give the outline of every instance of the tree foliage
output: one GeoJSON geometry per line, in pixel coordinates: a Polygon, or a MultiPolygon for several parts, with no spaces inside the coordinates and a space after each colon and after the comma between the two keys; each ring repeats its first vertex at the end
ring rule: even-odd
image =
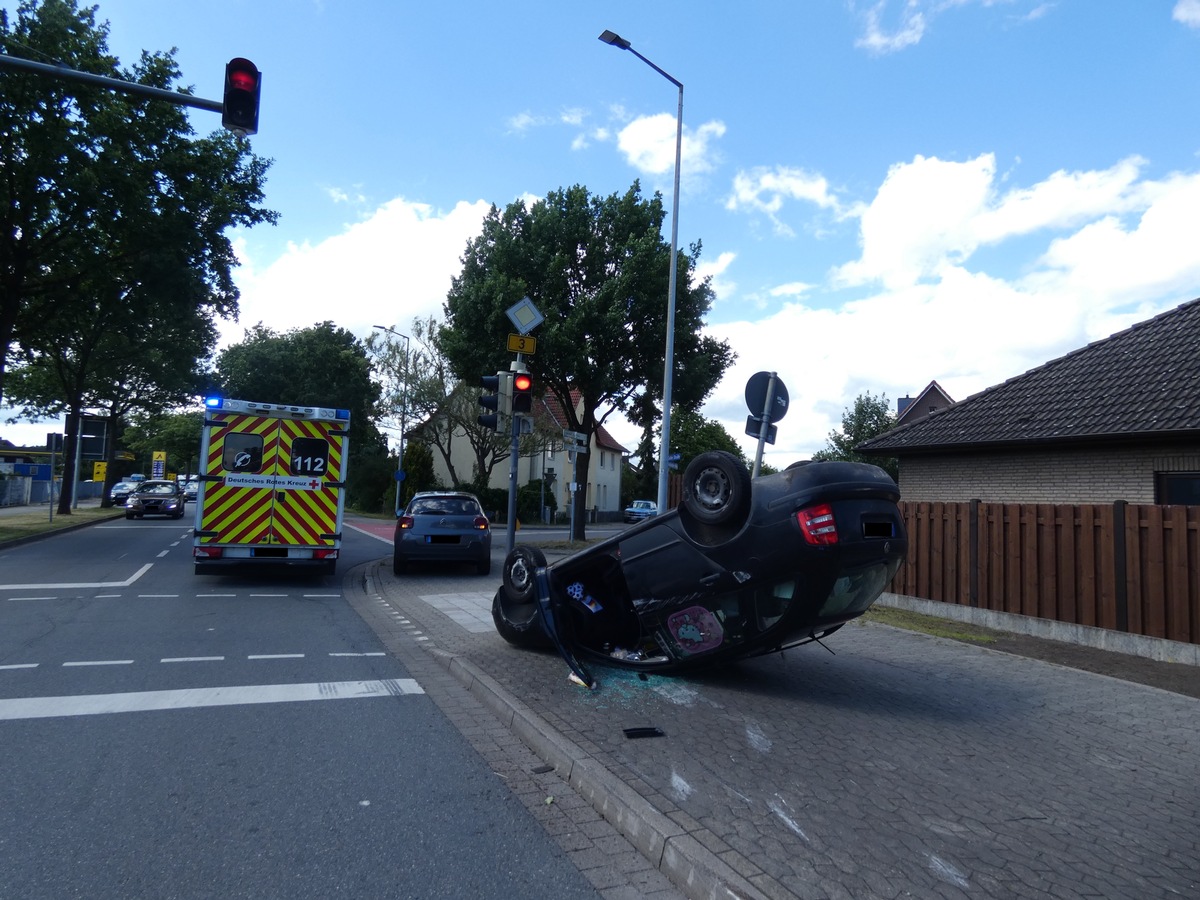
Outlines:
{"type": "Polygon", "coordinates": [[[868,393],[857,396],[853,407],[844,411],[841,431],[830,431],[825,448],[812,455],[814,460],[836,460],[869,463],[883,468],[896,481],[899,477],[898,459],[866,456],[857,452],[855,448],[862,443],[887,431],[894,427],[896,418],[892,412],[886,395],[875,397],[868,393]]]}
{"type": "Polygon", "coordinates": [[[478,425],[478,390],[476,383],[457,377],[443,349],[443,329],[433,317],[412,320],[409,342],[397,340],[395,334],[370,335],[365,343],[383,383],[383,392],[379,405],[387,421],[404,429],[407,435],[437,451],[447,469],[453,488],[468,486],[479,489],[487,485],[496,466],[511,456],[510,438],[478,425]],[[469,444],[474,462],[473,471],[463,473],[455,466],[453,452],[459,440],[469,444]]]}
{"type": "MultiPolygon", "coordinates": [[[[527,359],[538,391],[549,391],[563,408],[567,427],[590,437],[611,413],[619,409],[640,425],[654,420],[661,398],[663,349],[665,345],[670,249],[661,236],[664,214],[660,195],[646,201],[637,182],[623,195],[592,197],[581,185],[554,191],[528,208],[522,200],[489,212],[480,235],[469,243],[447,299],[442,348],[459,378],[468,379],[508,366],[505,337],[512,329],[505,310],[528,296],[546,319],[536,330],[537,354],[527,359]]],[[[700,248],[695,244],[691,253],[678,255],[674,393],[697,406],[735,357],[727,344],[700,334],[713,297],[708,281],[695,282],[693,275],[700,248]]],[[[583,537],[582,504],[575,504],[572,537],[583,537]]],[[[577,480],[586,484],[589,457],[582,456],[577,480]]]]}
{"type": "MultiPolygon", "coordinates": [[[[230,273],[237,261],[226,229],[274,221],[276,214],[260,207],[267,162],[252,155],[247,142],[223,131],[197,139],[179,105],[37,74],[7,70],[0,74],[0,235],[0,396],[8,394],[36,415],[68,413],[68,456],[83,409],[154,409],[185,397],[193,390],[195,362],[210,352],[215,340],[214,317],[235,314],[238,296],[230,273]],[[11,392],[4,377],[15,360],[22,376],[11,392]],[[128,384],[140,391],[131,403],[128,384]]],[[[136,64],[125,70],[107,51],[107,25],[96,25],[94,8],[80,9],[75,0],[24,0],[13,21],[0,9],[0,43],[6,53],[165,89],[176,88],[181,75],[172,53],[143,53],[136,64]]],[[[71,496],[65,490],[60,511],[69,511],[71,496]]]]}
{"type": "Polygon", "coordinates": [[[386,441],[373,423],[381,390],[371,377],[371,363],[365,346],[350,332],[326,321],[307,328],[299,328],[280,334],[259,323],[247,331],[244,340],[221,351],[216,360],[215,377],[224,396],[258,402],[345,409],[350,412],[350,449],[348,501],[358,509],[381,509],[395,467],[394,460],[389,465],[386,441]]]}

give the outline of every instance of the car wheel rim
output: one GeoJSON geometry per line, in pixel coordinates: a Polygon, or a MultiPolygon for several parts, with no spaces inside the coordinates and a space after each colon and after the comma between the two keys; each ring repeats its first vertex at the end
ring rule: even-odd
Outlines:
{"type": "Polygon", "coordinates": [[[532,576],[531,570],[527,561],[523,556],[514,560],[510,567],[510,580],[514,587],[523,592],[527,590],[531,582],[532,576]]]}
{"type": "Polygon", "coordinates": [[[720,509],[728,502],[731,489],[731,485],[725,473],[715,468],[702,470],[695,482],[695,498],[705,509],[712,510],[720,509]]]}

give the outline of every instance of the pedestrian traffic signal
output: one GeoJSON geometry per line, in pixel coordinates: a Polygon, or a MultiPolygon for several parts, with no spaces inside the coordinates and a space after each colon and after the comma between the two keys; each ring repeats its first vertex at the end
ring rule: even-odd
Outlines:
{"type": "Polygon", "coordinates": [[[526,373],[516,373],[513,378],[512,409],[512,414],[529,414],[532,409],[532,381],[530,375],[526,373]]]}
{"type": "Polygon", "coordinates": [[[227,63],[225,78],[222,112],[222,123],[225,128],[243,135],[252,135],[257,133],[261,79],[261,74],[255,65],[250,60],[243,58],[234,58],[227,63]]]}
{"type": "Polygon", "coordinates": [[[478,402],[481,407],[492,412],[478,415],[478,423],[485,428],[492,431],[500,432],[500,374],[482,376],[480,380],[481,385],[485,391],[492,391],[493,393],[481,395],[478,402]]]}

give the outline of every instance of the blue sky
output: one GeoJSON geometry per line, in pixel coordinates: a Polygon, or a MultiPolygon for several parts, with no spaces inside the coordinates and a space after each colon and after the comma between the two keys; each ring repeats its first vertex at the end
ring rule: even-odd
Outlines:
{"type": "MultiPolygon", "coordinates": [[[[463,250],[488,208],[579,183],[602,195],[626,191],[634,179],[672,199],[676,88],[634,56],[597,40],[609,28],[685,85],[680,246],[702,240],[701,272],[712,276],[716,297],[708,329],[731,343],[740,358],[703,410],[755,452],[744,431],[746,380],[757,371],[778,371],[792,402],[764,459],[780,467],[817,451],[859,393],[914,396],[935,378],[957,400],[1200,295],[1200,0],[752,0],[734,5],[706,0],[416,3],[405,0],[189,0],[100,0],[99,17],[111,23],[110,49],[128,63],[142,50],[177,49],[185,80],[202,96],[219,100],[225,60],[246,55],[264,72],[257,153],[273,159],[266,199],[281,222],[237,234],[242,317],[224,328],[227,343],[259,320],[279,331],[330,319],[363,337],[378,323],[406,332],[413,318],[438,315],[463,250]]],[[[0,435],[20,443],[43,437],[45,425],[0,425],[0,435]]],[[[192,122],[201,133],[220,127],[215,114],[193,111],[192,122]]],[[[609,429],[631,449],[638,434],[616,418],[609,429]]]]}

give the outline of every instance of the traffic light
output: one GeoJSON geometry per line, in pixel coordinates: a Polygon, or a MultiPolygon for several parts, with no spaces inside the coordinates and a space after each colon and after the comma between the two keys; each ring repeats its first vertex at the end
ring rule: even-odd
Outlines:
{"type": "Polygon", "coordinates": [[[257,133],[261,79],[261,74],[257,68],[250,60],[243,58],[234,58],[227,63],[225,78],[222,112],[222,125],[227,129],[243,135],[252,135],[257,133]]]}
{"type": "Polygon", "coordinates": [[[478,415],[478,423],[487,429],[493,431],[500,431],[500,374],[482,376],[480,380],[481,387],[486,391],[491,391],[495,393],[481,395],[478,402],[481,407],[492,412],[478,415]]]}
{"type": "Polygon", "coordinates": [[[516,373],[513,378],[512,409],[512,414],[529,414],[532,409],[532,381],[530,375],[526,373],[516,373]]]}

